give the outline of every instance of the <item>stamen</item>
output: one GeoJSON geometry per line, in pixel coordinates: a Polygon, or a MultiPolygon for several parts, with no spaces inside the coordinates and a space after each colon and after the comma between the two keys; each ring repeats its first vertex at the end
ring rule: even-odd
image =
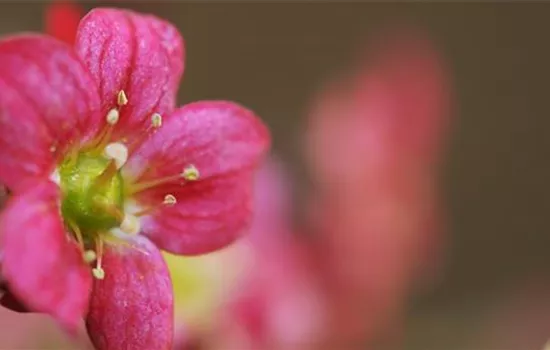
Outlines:
{"type": "Polygon", "coordinates": [[[157,129],[161,127],[162,125],[162,117],[160,114],[156,113],[154,113],[151,118],[151,123],[152,127],[157,129]]]}
{"type": "Polygon", "coordinates": [[[116,168],[119,169],[123,167],[126,162],[128,158],[128,151],[127,147],[123,144],[119,142],[114,142],[116,143],[111,143],[106,146],[104,150],[104,156],[109,159],[111,159],[115,161],[116,168]]]}
{"type": "Polygon", "coordinates": [[[83,236],[79,227],[77,224],[70,220],[67,220],[67,223],[69,227],[73,232],[77,241],[78,244],[81,251],[84,251],[84,241],[83,236]]]}
{"type": "Polygon", "coordinates": [[[97,255],[96,255],[95,251],[91,250],[86,250],[83,254],[84,261],[87,263],[91,263],[97,259],[97,255]]]}
{"type": "Polygon", "coordinates": [[[94,182],[93,186],[96,187],[100,187],[103,185],[114,176],[115,176],[118,170],[116,162],[116,160],[112,159],[109,163],[105,170],[94,180],[94,182]]]}
{"type": "Polygon", "coordinates": [[[70,151],[69,156],[68,166],[70,167],[74,167],[76,164],[78,160],[78,156],[79,154],[78,149],[77,147],[73,147],[70,151]]]}
{"type": "Polygon", "coordinates": [[[182,178],[189,182],[197,181],[200,177],[200,173],[198,169],[193,165],[189,165],[179,174],[151,180],[140,183],[134,184],[129,190],[130,195],[138,193],[147,189],[161,185],[167,183],[176,181],[182,178]]]}
{"type": "Polygon", "coordinates": [[[92,273],[95,278],[99,280],[103,280],[105,276],[105,272],[101,267],[97,267],[93,269],[92,268],[92,273]]]}
{"type": "Polygon", "coordinates": [[[97,255],[96,266],[92,271],[93,276],[97,279],[100,280],[104,279],[105,275],[105,271],[101,267],[103,251],[103,243],[102,239],[98,237],[97,239],[96,237],[96,245],[97,255]]]}
{"type": "Polygon", "coordinates": [[[49,179],[53,182],[58,185],[60,185],[61,181],[60,173],[59,173],[58,169],[55,169],[50,176],[49,179]]]}
{"type": "Polygon", "coordinates": [[[117,104],[122,107],[123,106],[127,104],[129,102],[127,97],[124,91],[125,90],[120,90],[117,97],[117,104]]]}
{"type": "Polygon", "coordinates": [[[134,216],[139,217],[144,216],[150,214],[159,209],[163,206],[172,206],[176,204],[177,200],[175,196],[171,194],[167,194],[164,198],[163,202],[137,212],[133,214],[134,216]]]}
{"type": "Polygon", "coordinates": [[[158,113],[153,113],[151,117],[151,124],[144,130],[146,131],[141,132],[136,139],[132,140],[130,144],[128,145],[129,153],[132,153],[138,146],[142,144],[144,140],[148,137],[152,129],[154,131],[162,126],[162,116],[158,113]]]}
{"type": "Polygon", "coordinates": [[[182,176],[185,180],[190,181],[195,181],[199,179],[200,175],[200,173],[198,169],[193,165],[188,165],[184,170],[182,174],[182,176]]]}
{"type": "Polygon", "coordinates": [[[120,228],[123,232],[134,235],[139,233],[141,228],[141,226],[138,217],[134,215],[130,214],[125,214],[122,222],[120,228]]]}
{"type": "Polygon", "coordinates": [[[112,126],[116,124],[118,122],[120,115],[118,109],[114,108],[107,113],[106,118],[107,123],[112,126]]]}
{"type": "Polygon", "coordinates": [[[124,214],[120,209],[113,205],[106,205],[101,199],[96,197],[96,198],[92,199],[94,200],[94,205],[99,209],[115,218],[120,224],[122,222],[124,218],[124,214]]]}
{"type": "Polygon", "coordinates": [[[164,198],[163,204],[165,205],[172,206],[176,204],[177,202],[177,200],[175,196],[171,194],[167,194],[164,198]]]}
{"type": "Polygon", "coordinates": [[[109,141],[111,137],[114,126],[118,123],[120,115],[118,109],[112,108],[107,114],[105,118],[107,125],[105,125],[96,137],[88,146],[83,148],[82,151],[90,150],[93,149],[97,149],[102,150],[106,146],[109,141]]]}

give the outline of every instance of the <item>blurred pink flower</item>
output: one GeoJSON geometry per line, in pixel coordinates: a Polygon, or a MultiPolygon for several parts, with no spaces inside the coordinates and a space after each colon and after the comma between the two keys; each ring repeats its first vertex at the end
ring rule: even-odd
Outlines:
{"type": "MultiPolygon", "coordinates": [[[[197,340],[209,349],[304,349],[318,340],[323,327],[324,317],[323,305],[307,252],[291,231],[290,208],[290,183],[280,162],[272,160],[264,165],[257,175],[255,190],[255,214],[250,234],[233,246],[200,259],[204,262],[217,256],[220,275],[226,275],[225,270],[234,277],[233,283],[218,283],[210,282],[213,288],[225,288],[212,303],[217,303],[217,307],[210,309],[211,314],[202,316],[213,321],[199,334],[185,333],[180,349],[190,348],[193,342],[197,340]]],[[[173,262],[169,260],[170,269],[178,267],[173,262]]],[[[176,291],[176,307],[181,301],[176,291]]],[[[193,325],[188,325],[185,330],[193,330],[193,325]]],[[[172,277],[177,285],[177,277],[172,277]]],[[[209,274],[203,275],[207,279],[209,274]]]]}
{"type": "Polygon", "coordinates": [[[314,185],[314,193],[311,198],[310,220],[313,229],[320,233],[319,262],[326,279],[326,287],[332,304],[330,318],[333,341],[342,342],[354,341],[366,335],[370,339],[395,329],[404,310],[404,304],[413,284],[429,266],[440,262],[432,260],[439,252],[440,208],[437,191],[437,168],[447,124],[449,101],[446,75],[440,57],[427,39],[417,33],[401,34],[390,37],[383,37],[371,47],[355,74],[330,85],[317,97],[309,119],[306,149],[314,185]]]}
{"type": "Polygon", "coordinates": [[[78,26],[83,14],[84,10],[73,1],[67,0],[56,0],[50,2],[46,9],[45,20],[45,32],[54,37],[71,45],[75,43],[78,26]]]}

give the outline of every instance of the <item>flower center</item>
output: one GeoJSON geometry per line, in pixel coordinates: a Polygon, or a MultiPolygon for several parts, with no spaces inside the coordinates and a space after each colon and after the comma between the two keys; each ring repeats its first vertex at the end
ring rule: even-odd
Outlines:
{"type": "MultiPolygon", "coordinates": [[[[178,174],[137,182],[125,183],[121,170],[125,165],[131,152],[153,132],[162,126],[162,116],[157,113],[152,113],[150,126],[130,142],[125,139],[112,140],[113,130],[120,117],[120,110],[129,102],[124,90],[117,94],[117,107],[110,109],[105,117],[106,124],[93,140],[83,145],[74,144],[70,152],[65,156],[51,176],[51,180],[60,186],[62,193],[61,213],[68,233],[78,244],[86,263],[96,262],[96,267],[91,270],[96,279],[103,279],[105,275],[102,265],[103,248],[105,240],[121,238],[120,234],[138,234],[141,228],[140,218],[153,213],[165,206],[174,206],[177,202],[176,197],[169,193],[165,195],[163,201],[146,207],[131,208],[133,202],[130,198],[141,192],[154,187],[169,183],[179,182],[183,185],[188,182],[197,181],[201,175],[193,164],[188,165],[178,174]]],[[[56,153],[56,146],[52,144],[50,150],[56,153]]]]}
{"type": "Polygon", "coordinates": [[[69,226],[74,225],[78,226],[86,243],[91,243],[96,235],[101,232],[105,232],[122,224],[120,215],[123,211],[124,198],[123,187],[123,179],[119,171],[108,177],[109,167],[111,160],[91,152],[77,154],[77,160],[69,158],[62,162],[59,167],[60,186],[63,193],[63,198],[61,208],[64,219],[68,222],[69,226]]]}

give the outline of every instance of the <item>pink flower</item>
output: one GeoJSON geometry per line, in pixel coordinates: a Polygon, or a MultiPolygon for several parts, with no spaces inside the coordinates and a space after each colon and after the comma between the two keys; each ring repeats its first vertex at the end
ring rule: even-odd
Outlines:
{"type": "Polygon", "coordinates": [[[370,47],[368,59],[363,58],[358,73],[351,77],[334,83],[318,97],[310,119],[307,149],[313,178],[317,191],[312,199],[312,220],[316,229],[321,233],[322,245],[320,259],[332,305],[332,329],[338,342],[342,342],[361,337],[367,332],[367,337],[372,338],[395,328],[403,314],[404,304],[412,285],[437,263],[434,258],[439,248],[439,199],[437,193],[437,167],[448,120],[448,92],[445,72],[438,54],[422,35],[408,34],[384,38],[370,47]]]}
{"type": "Polygon", "coordinates": [[[251,182],[255,168],[269,144],[269,132],[252,112],[232,102],[220,101],[201,101],[175,109],[176,93],[183,70],[184,41],[172,25],[154,17],[115,9],[94,9],[80,21],[74,49],[59,40],[39,34],[13,36],[0,41],[0,179],[13,193],[0,217],[0,245],[2,252],[2,275],[14,296],[32,311],[50,314],[72,332],[84,316],[89,334],[97,349],[169,349],[172,341],[173,315],[172,284],[159,248],[177,254],[200,254],[216,250],[233,242],[245,230],[250,218],[251,182]]]}
{"type": "Polygon", "coordinates": [[[214,338],[218,341],[216,349],[301,349],[315,345],[319,339],[324,326],[324,307],[322,298],[307,248],[292,232],[290,216],[291,212],[291,184],[282,162],[273,159],[263,165],[256,178],[255,192],[256,196],[254,216],[251,234],[243,241],[249,244],[251,253],[248,271],[236,291],[226,303],[222,313],[219,333],[214,338]]]}
{"type": "Polygon", "coordinates": [[[229,349],[304,349],[318,340],[323,323],[324,311],[317,286],[306,252],[300,241],[291,233],[290,211],[291,207],[290,183],[281,162],[271,159],[265,163],[256,176],[255,189],[254,216],[249,235],[233,246],[197,259],[193,259],[169,256],[167,260],[176,288],[175,303],[180,326],[177,333],[176,349],[193,349],[199,344],[199,348],[224,350],[229,349]]]}

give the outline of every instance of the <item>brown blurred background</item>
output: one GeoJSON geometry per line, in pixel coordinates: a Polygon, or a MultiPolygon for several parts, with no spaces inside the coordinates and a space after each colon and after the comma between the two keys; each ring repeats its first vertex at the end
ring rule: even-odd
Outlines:
{"type": "MultiPolygon", "coordinates": [[[[448,255],[441,279],[434,292],[419,299],[410,312],[407,349],[430,350],[470,349],[489,350],[520,350],[511,338],[513,331],[530,332],[525,349],[540,349],[550,334],[550,211],[550,107],[548,96],[550,92],[550,3],[475,4],[471,3],[407,3],[395,4],[320,2],[269,3],[265,2],[148,2],[116,1],[117,5],[157,14],[175,23],[184,35],[187,49],[186,71],[180,93],[181,102],[203,99],[228,99],[238,101],[255,110],[271,128],[274,136],[274,150],[292,165],[297,181],[306,185],[301,157],[303,124],[310,97],[324,81],[339,70],[344,69],[363,38],[382,27],[403,21],[426,29],[446,59],[454,80],[456,114],[446,171],[445,188],[449,210],[448,255]],[[498,329],[492,335],[493,323],[505,319],[510,332],[498,329]]],[[[44,2],[0,2],[0,30],[2,34],[21,31],[42,31],[44,2]]],[[[107,2],[83,3],[87,8],[107,2]]]]}

